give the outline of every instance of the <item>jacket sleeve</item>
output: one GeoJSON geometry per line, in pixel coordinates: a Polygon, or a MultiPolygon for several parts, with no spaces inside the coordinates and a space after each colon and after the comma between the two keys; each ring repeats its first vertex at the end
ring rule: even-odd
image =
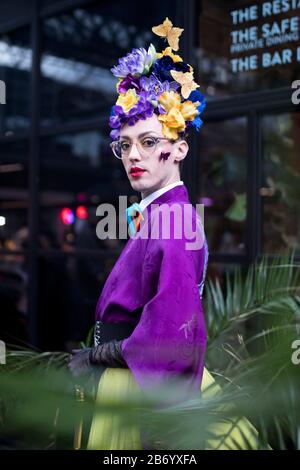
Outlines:
{"type": "Polygon", "coordinates": [[[156,386],[172,384],[173,379],[183,379],[182,383],[190,390],[200,390],[206,349],[206,328],[199,288],[201,281],[205,275],[206,243],[198,250],[190,250],[186,249],[184,238],[180,239],[167,239],[149,240],[144,262],[142,285],[143,294],[147,299],[142,312],[140,320],[130,337],[123,340],[122,346],[123,356],[132,372],[136,381],[144,391],[156,386]]]}

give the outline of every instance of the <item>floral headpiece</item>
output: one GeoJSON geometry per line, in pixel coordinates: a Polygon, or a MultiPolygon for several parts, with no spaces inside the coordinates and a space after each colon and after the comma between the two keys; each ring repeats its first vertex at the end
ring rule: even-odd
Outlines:
{"type": "Polygon", "coordinates": [[[116,104],[112,108],[109,122],[111,129],[110,137],[115,140],[119,138],[121,126],[125,123],[133,126],[138,120],[150,117],[155,113],[162,124],[164,136],[175,141],[178,137],[186,136],[191,128],[199,130],[203,123],[200,116],[206,104],[203,94],[198,90],[199,86],[194,82],[193,69],[190,65],[184,62],[180,56],[173,53],[179,49],[179,38],[184,29],[175,27],[167,17],[162,24],[152,28],[153,32],[168,41],[169,46],[159,54],[151,43],[148,50],[142,48],[134,49],[124,57],[120,58],[117,66],[111,68],[112,74],[119,79],[116,86],[119,94],[116,104]]]}

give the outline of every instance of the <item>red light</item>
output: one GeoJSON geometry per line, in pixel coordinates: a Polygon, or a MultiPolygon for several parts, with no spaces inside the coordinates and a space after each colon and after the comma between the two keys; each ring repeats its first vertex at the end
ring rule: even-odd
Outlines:
{"type": "Polygon", "coordinates": [[[63,208],[60,213],[60,217],[62,222],[66,225],[70,225],[73,224],[75,219],[73,211],[69,208],[63,208]]]}
{"type": "Polygon", "coordinates": [[[76,217],[78,217],[80,219],[86,219],[88,218],[88,214],[87,209],[85,206],[81,205],[82,206],[78,206],[76,210],[76,217]]]}

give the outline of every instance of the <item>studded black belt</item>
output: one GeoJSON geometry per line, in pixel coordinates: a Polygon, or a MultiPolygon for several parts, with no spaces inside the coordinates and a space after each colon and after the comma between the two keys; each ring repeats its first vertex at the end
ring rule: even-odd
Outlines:
{"type": "Polygon", "coordinates": [[[112,323],[103,322],[99,320],[95,322],[94,335],[94,342],[95,346],[110,341],[114,339],[119,340],[125,339],[131,335],[136,326],[136,325],[128,322],[112,323]]]}

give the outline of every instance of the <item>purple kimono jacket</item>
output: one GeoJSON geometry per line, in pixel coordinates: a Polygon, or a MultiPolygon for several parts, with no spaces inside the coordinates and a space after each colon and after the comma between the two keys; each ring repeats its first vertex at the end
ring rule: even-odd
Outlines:
{"type": "Polygon", "coordinates": [[[96,320],[113,323],[132,322],[136,326],[132,334],[122,342],[123,355],[138,385],[145,391],[154,386],[169,384],[172,379],[182,378],[185,385],[189,391],[199,391],[204,367],[206,344],[206,330],[201,298],[206,271],[208,251],[201,219],[190,202],[186,185],[174,187],[155,199],[143,212],[144,219],[141,223],[139,233],[129,238],[123,250],[106,281],[96,307],[96,320]],[[164,225],[168,218],[170,222],[164,225]]]}

